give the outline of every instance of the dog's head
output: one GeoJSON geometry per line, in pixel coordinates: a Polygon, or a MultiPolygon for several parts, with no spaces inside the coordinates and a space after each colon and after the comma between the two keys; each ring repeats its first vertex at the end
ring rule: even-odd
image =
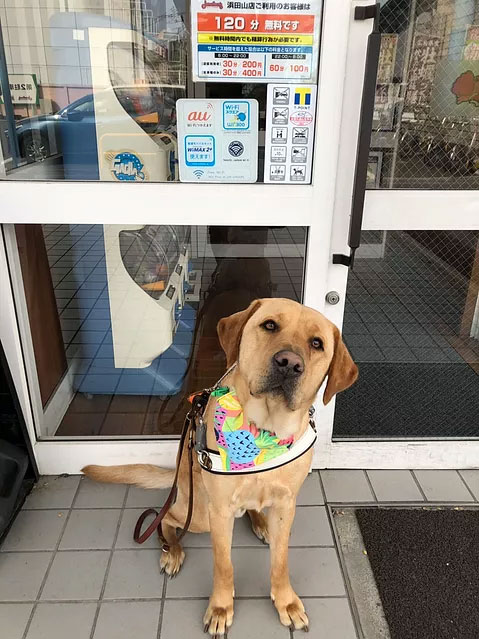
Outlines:
{"type": "Polygon", "coordinates": [[[247,383],[250,394],[254,397],[269,395],[277,397],[291,410],[297,410],[312,403],[326,376],[328,380],[323,399],[326,405],[335,394],[351,386],[357,380],[358,370],[342,339],[338,328],[320,313],[291,300],[275,298],[256,300],[245,310],[220,320],[218,324],[218,334],[221,345],[226,354],[228,367],[237,362],[242,377],[247,383]]]}

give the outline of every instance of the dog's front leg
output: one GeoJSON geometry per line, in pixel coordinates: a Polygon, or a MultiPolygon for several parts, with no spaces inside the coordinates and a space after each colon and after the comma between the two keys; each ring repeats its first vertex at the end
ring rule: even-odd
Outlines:
{"type": "Polygon", "coordinates": [[[204,618],[205,630],[211,634],[219,637],[226,634],[233,621],[233,602],[234,594],[233,567],[231,559],[231,550],[234,521],[234,513],[210,505],[209,515],[211,535],[214,559],[214,578],[213,591],[204,618]]]}
{"type": "Polygon", "coordinates": [[[271,559],[271,597],[278,612],[282,624],[292,628],[308,630],[308,619],[303,604],[293,589],[290,582],[288,564],[288,546],[290,533],[295,513],[295,502],[291,503],[285,500],[273,505],[270,509],[268,519],[271,559]]]}

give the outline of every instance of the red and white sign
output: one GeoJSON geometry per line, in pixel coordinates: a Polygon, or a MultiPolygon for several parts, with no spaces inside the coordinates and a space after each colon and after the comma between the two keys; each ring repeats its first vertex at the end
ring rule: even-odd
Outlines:
{"type": "Polygon", "coordinates": [[[303,112],[299,111],[293,113],[290,117],[290,121],[297,126],[309,126],[313,121],[313,116],[311,112],[307,111],[303,112]]]}
{"type": "Polygon", "coordinates": [[[193,81],[263,82],[269,79],[308,83],[316,80],[317,74],[321,9],[320,0],[312,0],[302,3],[278,2],[258,3],[229,1],[224,2],[192,0],[191,19],[193,74],[193,81]],[[261,6],[269,7],[263,10],[261,6]]]}

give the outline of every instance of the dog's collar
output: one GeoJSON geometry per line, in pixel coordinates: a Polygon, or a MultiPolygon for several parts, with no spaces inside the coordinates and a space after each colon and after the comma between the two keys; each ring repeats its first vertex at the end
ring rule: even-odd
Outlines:
{"type": "Polygon", "coordinates": [[[220,383],[235,366],[235,363],[214,386],[201,394],[201,409],[195,412],[195,448],[200,466],[205,470],[217,474],[247,474],[263,472],[288,464],[303,455],[314,445],[317,436],[313,418],[314,408],[310,408],[310,421],[304,434],[296,441],[287,440],[282,441],[268,430],[259,429],[245,418],[242,408],[233,389],[226,387],[220,387],[220,383]],[[202,418],[207,400],[214,396],[216,402],[214,417],[215,436],[218,447],[218,452],[208,449],[206,445],[206,425],[202,418]]]}

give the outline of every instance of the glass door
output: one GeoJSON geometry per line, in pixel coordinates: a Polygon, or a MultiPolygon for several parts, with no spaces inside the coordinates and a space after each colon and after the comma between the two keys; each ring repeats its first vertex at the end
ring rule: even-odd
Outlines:
{"type": "Polygon", "coordinates": [[[5,303],[0,324],[42,473],[76,472],[87,463],[124,463],[135,460],[172,464],[188,393],[210,384],[224,371],[224,358],[216,338],[216,322],[258,297],[285,296],[323,310],[338,160],[343,84],[337,81],[345,67],[348,37],[357,30],[360,37],[372,26],[369,19],[359,29],[349,1],[274,5],[251,9],[249,3],[141,3],[116,0],[98,3],[55,3],[37,0],[27,9],[8,2],[0,14],[2,38],[0,43],[2,212],[1,282],[5,303]]]}
{"type": "MultiPolygon", "coordinates": [[[[367,189],[360,241],[352,268],[330,264],[329,288],[340,292],[340,303],[327,312],[339,322],[344,312],[343,335],[360,370],[359,382],[346,394],[337,397],[331,435],[330,465],[342,467],[449,468],[477,466],[479,453],[479,334],[477,330],[479,293],[479,220],[476,191],[479,185],[478,104],[473,87],[478,75],[479,2],[472,0],[410,0],[400,3],[389,1],[381,2],[381,46],[376,79],[372,133],[368,143],[367,189]]],[[[351,197],[351,180],[336,205],[332,253],[349,253],[350,223],[347,199],[351,197]]],[[[360,105],[347,102],[345,116],[358,125],[360,105]]],[[[354,174],[355,164],[343,156],[346,170],[354,174]]],[[[347,71],[354,74],[354,61],[347,71]]]]}

